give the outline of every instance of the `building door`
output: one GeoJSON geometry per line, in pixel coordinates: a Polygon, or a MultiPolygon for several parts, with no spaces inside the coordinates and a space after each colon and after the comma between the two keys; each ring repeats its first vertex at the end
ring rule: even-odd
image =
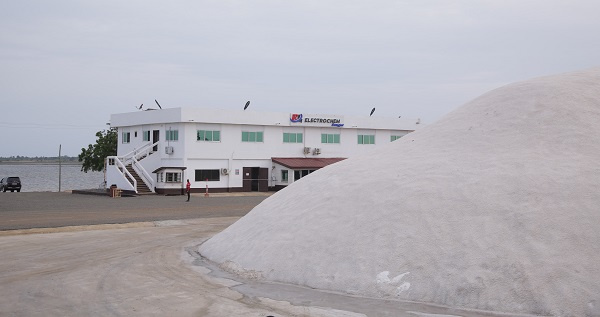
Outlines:
{"type": "Polygon", "coordinates": [[[258,186],[257,191],[263,192],[267,192],[268,190],[268,169],[266,168],[259,168],[258,171],[258,186]]]}
{"type": "Polygon", "coordinates": [[[252,168],[250,167],[243,167],[243,186],[242,191],[247,192],[251,191],[252,187],[252,168]]]}
{"type": "MultiPolygon", "coordinates": [[[[160,130],[153,130],[152,141],[153,144],[159,141],[160,130]]],[[[158,145],[156,145],[153,147],[153,151],[158,151],[158,145]]]]}
{"type": "Polygon", "coordinates": [[[264,192],[268,191],[268,168],[250,167],[243,167],[243,186],[242,190],[246,192],[255,191],[259,191],[264,192]]]}

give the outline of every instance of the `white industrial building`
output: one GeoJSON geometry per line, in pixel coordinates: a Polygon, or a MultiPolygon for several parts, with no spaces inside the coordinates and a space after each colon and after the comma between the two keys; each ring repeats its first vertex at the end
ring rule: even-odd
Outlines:
{"type": "Polygon", "coordinates": [[[374,117],[355,117],[335,115],[319,115],[295,113],[276,113],[190,108],[172,108],[167,109],[139,111],[111,115],[110,125],[118,130],[118,147],[117,156],[107,158],[106,184],[116,186],[124,191],[175,194],[183,193],[186,179],[190,180],[193,192],[204,192],[208,186],[210,192],[264,191],[281,189],[317,169],[393,141],[415,130],[419,125],[418,120],[374,117]]]}

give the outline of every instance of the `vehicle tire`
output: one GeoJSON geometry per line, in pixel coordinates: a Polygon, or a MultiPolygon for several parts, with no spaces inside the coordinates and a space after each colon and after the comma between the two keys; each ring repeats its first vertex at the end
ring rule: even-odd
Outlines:
{"type": "Polygon", "coordinates": [[[11,189],[11,193],[14,192],[14,189],[11,189]]]}
{"type": "Polygon", "coordinates": [[[3,188],[3,192],[6,192],[6,188],[3,188]]]}
{"type": "Polygon", "coordinates": [[[20,189],[17,189],[17,192],[20,192],[20,189]]]}

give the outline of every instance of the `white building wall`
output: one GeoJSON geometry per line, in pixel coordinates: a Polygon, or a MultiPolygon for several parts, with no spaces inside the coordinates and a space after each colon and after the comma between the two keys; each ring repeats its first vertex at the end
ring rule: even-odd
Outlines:
{"type": "Polygon", "coordinates": [[[118,128],[118,157],[153,143],[153,130],[160,130],[158,151],[143,164],[150,173],[160,167],[186,167],[183,178],[190,179],[193,188],[205,188],[207,182],[195,179],[195,170],[206,169],[228,169],[230,174],[221,176],[219,181],[209,182],[209,187],[220,188],[240,188],[243,184],[243,167],[268,168],[269,186],[290,184],[294,179],[293,170],[290,170],[288,183],[281,183],[281,166],[276,166],[274,170],[271,157],[348,157],[367,152],[375,147],[390,143],[390,135],[404,135],[417,128],[416,121],[366,117],[344,117],[344,127],[330,127],[314,126],[290,123],[290,113],[268,113],[213,110],[189,108],[174,108],[170,109],[119,114],[111,115],[111,125],[118,128]],[[220,131],[220,142],[197,141],[197,130],[220,131]],[[263,132],[263,142],[242,142],[242,131],[263,132]],[[321,133],[340,133],[340,144],[322,144],[321,133]],[[283,132],[303,134],[303,143],[283,143],[283,132]],[[364,145],[357,142],[359,134],[375,134],[375,145],[364,145]],[[178,141],[167,141],[167,130],[178,130],[178,141]],[[122,143],[123,132],[130,132],[130,143],[122,143]],[[143,141],[143,131],[150,131],[150,141],[143,141]],[[173,148],[173,154],[166,154],[165,149],[168,145],[173,148]],[[320,149],[320,155],[312,155],[315,148],[320,149]],[[304,147],[311,147],[310,153],[304,154],[304,147]],[[238,175],[234,174],[239,169],[238,175]]]}

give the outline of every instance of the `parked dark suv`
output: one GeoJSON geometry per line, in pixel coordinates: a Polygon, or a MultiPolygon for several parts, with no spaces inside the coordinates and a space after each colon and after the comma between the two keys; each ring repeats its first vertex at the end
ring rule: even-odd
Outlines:
{"type": "Polygon", "coordinates": [[[21,182],[19,177],[6,177],[1,180],[0,185],[0,191],[7,192],[5,191],[10,190],[12,192],[16,191],[20,193],[21,187],[21,182]]]}

